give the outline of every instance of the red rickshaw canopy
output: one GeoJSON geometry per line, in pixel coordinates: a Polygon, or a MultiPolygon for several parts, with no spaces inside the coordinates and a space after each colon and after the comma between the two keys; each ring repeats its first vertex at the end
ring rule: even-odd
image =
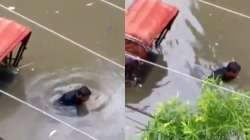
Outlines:
{"type": "Polygon", "coordinates": [[[164,29],[164,28],[170,24],[172,20],[176,17],[178,13],[178,9],[176,7],[169,5],[165,3],[160,0],[135,0],[135,2],[129,7],[128,11],[125,16],[125,33],[126,37],[131,37],[136,39],[150,46],[153,42],[160,34],[164,29]]]}
{"type": "Polygon", "coordinates": [[[0,17],[0,62],[7,56],[16,48],[17,48],[22,41],[31,33],[31,29],[15,22],[11,20],[10,20],[0,17]]]}

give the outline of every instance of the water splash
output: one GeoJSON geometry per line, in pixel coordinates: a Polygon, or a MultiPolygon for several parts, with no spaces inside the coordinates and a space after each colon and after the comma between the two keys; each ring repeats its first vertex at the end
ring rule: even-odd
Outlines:
{"type": "Polygon", "coordinates": [[[71,124],[76,127],[88,132],[93,135],[99,137],[103,139],[113,139],[113,135],[118,135],[114,137],[121,137],[122,133],[123,113],[121,109],[124,105],[124,88],[123,77],[120,75],[115,73],[109,74],[103,74],[87,72],[84,71],[80,68],[74,68],[70,70],[62,70],[52,73],[45,73],[30,80],[30,83],[26,84],[26,97],[28,101],[32,104],[61,119],[71,124]],[[63,93],[72,90],[82,85],[85,85],[89,87],[92,92],[90,99],[84,104],[84,106],[88,112],[83,115],[77,117],[75,108],[70,107],[66,108],[57,109],[53,106],[53,102],[63,93]]]}

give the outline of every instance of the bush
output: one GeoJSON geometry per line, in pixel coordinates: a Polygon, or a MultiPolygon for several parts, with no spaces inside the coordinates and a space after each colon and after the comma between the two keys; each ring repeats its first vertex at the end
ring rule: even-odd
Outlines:
{"type": "MultiPolygon", "coordinates": [[[[202,95],[198,102],[196,107],[192,107],[189,105],[182,103],[176,99],[174,99],[169,102],[161,104],[155,114],[154,117],[148,124],[144,131],[143,140],[232,140],[250,140],[250,101],[248,98],[240,96],[239,94],[233,94],[219,89],[211,86],[205,83],[202,88],[202,95]]],[[[214,84],[218,82],[210,79],[209,82],[214,84]]]]}

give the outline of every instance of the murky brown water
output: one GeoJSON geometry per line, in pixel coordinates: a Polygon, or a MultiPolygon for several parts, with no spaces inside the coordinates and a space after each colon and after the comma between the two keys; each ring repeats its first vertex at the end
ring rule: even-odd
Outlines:
{"type": "MultiPolygon", "coordinates": [[[[56,0],[52,1],[48,0],[42,1],[37,1],[37,2],[29,0],[20,1],[16,0],[0,0],[1,3],[7,6],[14,6],[16,11],[64,35],[73,39],[73,40],[78,42],[89,47],[93,50],[98,52],[122,64],[123,64],[123,53],[120,47],[121,40],[121,36],[124,29],[120,27],[122,27],[124,19],[123,17],[123,13],[97,0],[78,0],[73,2],[56,0]]],[[[122,5],[122,1],[116,1],[121,5],[122,5]]]]}
{"type": "MultiPolygon", "coordinates": [[[[29,139],[37,140],[41,139],[42,140],[46,139],[57,140],[61,139],[64,140],[72,139],[75,140],[83,140],[81,139],[92,140],[88,138],[88,137],[76,132],[69,128],[41,114],[34,110],[16,102],[9,98],[4,97],[2,96],[1,102],[4,102],[0,105],[5,104],[13,107],[8,112],[4,111],[3,112],[1,108],[1,119],[0,124],[1,126],[0,131],[1,137],[5,140],[11,139],[16,140],[16,139],[25,140],[31,140],[29,139]],[[16,107],[16,110],[12,109],[16,107]]],[[[4,107],[6,106],[1,106],[4,107]]]]}
{"type": "MultiPolygon", "coordinates": [[[[59,116],[73,125],[89,132],[101,139],[114,139],[116,140],[121,138],[123,114],[120,112],[124,105],[123,102],[124,98],[121,94],[124,88],[123,82],[124,76],[124,71],[119,68],[100,59],[45,31],[11,14],[5,10],[0,9],[0,15],[14,19],[33,28],[34,32],[23,62],[24,64],[32,62],[35,63],[30,67],[24,68],[12,82],[3,86],[4,90],[14,94],[23,99],[52,113],[55,113],[46,107],[43,99],[50,95],[56,89],[65,88],[65,85],[84,83],[88,84],[99,93],[99,91],[106,91],[103,95],[107,95],[110,103],[105,109],[100,112],[96,112],[82,118],[74,118],[59,116]],[[87,76],[94,77],[99,80],[92,80],[87,76]],[[105,85],[102,81],[109,81],[109,85],[105,85]],[[114,136],[114,130],[117,130],[116,136],[114,136]],[[41,101],[38,105],[36,101],[41,101]]],[[[233,82],[230,86],[240,89],[249,89],[249,82],[250,74],[248,71],[249,50],[248,46],[249,20],[194,1],[178,0],[168,0],[168,2],[178,6],[181,12],[173,26],[172,30],[168,33],[167,38],[162,44],[163,55],[157,59],[157,63],[162,64],[191,75],[200,76],[196,73],[210,65],[218,65],[232,59],[235,59],[240,62],[243,68],[239,79],[233,82]]],[[[7,6],[15,6],[15,10],[84,45],[88,46],[92,49],[121,64],[124,63],[123,51],[120,46],[123,46],[124,41],[122,37],[124,30],[123,26],[124,22],[123,13],[112,7],[96,1],[90,0],[83,1],[79,0],[73,2],[54,0],[36,1],[26,0],[22,1],[14,0],[0,0],[1,3],[7,6]]],[[[165,101],[177,95],[183,100],[193,102],[199,95],[200,83],[184,77],[172,72],[153,67],[152,68],[142,88],[132,88],[126,90],[126,102],[147,112],[152,112],[160,101],[165,101]]],[[[52,123],[45,117],[23,106],[4,96],[1,96],[1,126],[0,137],[4,137],[7,139],[17,139],[26,140],[30,138],[39,140],[48,136],[53,130],[49,129],[51,125],[58,130],[63,131],[63,134],[54,139],[68,139],[69,137],[76,140],[81,137],[75,136],[74,131],[68,131],[63,125],[56,123],[52,123]],[[17,135],[11,135],[9,129],[14,129],[19,118],[28,118],[21,121],[27,125],[28,129],[24,129],[17,135]],[[36,120],[43,124],[44,130],[38,128],[36,120]],[[32,136],[29,132],[30,129],[37,130],[32,136]],[[30,118],[26,117],[21,117],[29,113],[30,118]]],[[[228,0],[221,1],[215,0],[209,1],[249,15],[250,13],[248,6],[249,2],[245,0],[238,1],[228,0]]],[[[124,6],[123,0],[109,0],[117,5],[124,6]]],[[[126,0],[127,7],[133,0],[126,0]]]]}
{"type": "MultiPolygon", "coordinates": [[[[209,69],[210,66],[217,66],[227,62],[233,59],[238,61],[242,66],[242,70],[239,78],[230,84],[239,89],[249,89],[249,76],[248,68],[250,68],[248,64],[249,57],[248,53],[249,49],[247,46],[248,42],[248,34],[250,31],[247,27],[250,21],[247,19],[240,17],[201,3],[188,1],[184,2],[182,0],[172,1],[168,0],[168,3],[171,3],[175,5],[180,9],[180,13],[171,30],[167,35],[167,39],[162,42],[162,47],[163,57],[159,57],[157,61],[158,64],[164,65],[184,73],[198,77],[199,76],[198,71],[204,69],[209,69]],[[235,20],[235,24],[231,23],[235,20]]],[[[181,80],[170,77],[176,77],[177,74],[170,71],[158,70],[160,69],[154,67],[147,78],[146,82],[143,86],[143,88],[128,88],[126,92],[127,96],[127,103],[135,103],[141,101],[136,98],[136,93],[142,93],[145,98],[152,93],[165,86],[170,86],[163,84],[167,81],[178,84],[181,80]]],[[[192,87],[189,88],[192,92],[192,87]]]]}
{"type": "Polygon", "coordinates": [[[250,3],[250,1],[246,0],[237,0],[239,1],[231,0],[207,0],[207,1],[217,5],[222,6],[229,9],[239,12],[243,13],[244,14],[248,15],[250,14],[250,10],[248,6],[250,3]]]}
{"type": "MultiPolygon", "coordinates": [[[[156,63],[160,64],[198,78],[201,78],[203,73],[209,74],[209,66],[218,66],[233,59],[238,61],[242,65],[242,70],[239,78],[228,85],[228,86],[243,90],[249,90],[249,68],[248,60],[250,60],[249,53],[250,49],[247,46],[249,41],[248,36],[250,32],[249,26],[250,20],[245,18],[240,17],[210,6],[204,4],[197,1],[175,0],[167,0],[165,1],[179,7],[180,13],[171,30],[167,35],[165,40],[162,43],[162,53],[164,54],[157,59],[156,63]]],[[[201,83],[185,77],[170,71],[166,71],[153,66],[146,79],[146,81],[142,86],[142,88],[126,88],[126,103],[145,112],[152,113],[155,109],[158,103],[165,101],[177,96],[184,101],[193,104],[200,94],[200,87],[201,83]]],[[[228,8],[240,11],[250,15],[249,9],[246,6],[248,2],[243,0],[241,1],[218,1],[210,0],[210,2],[217,3],[228,8]]],[[[133,116],[131,113],[127,113],[128,116],[138,121],[140,117],[133,116]]],[[[126,0],[126,7],[128,7],[132,0],[126,0]]],[[[134,127],[128,128],[128,131],[135,128],[134,127]]]]}
{"type": "MultiPolygon", "coordinates": [[[[10,93],[26,101],[67,122],[77,128],[87,132],[101,140],[116,140],[123,139],[124,111],[124,70],[87,52],[56,36],[10,13],[2,8],[0,8],[0,15],[17,21],[33,28],[33,33],[23,60],[22,64],[34,63],[28,67],[23,68],[17,75],[14,75],[13,80],[8,83],[3,79],[1,82],[1,89],[10,93]],[[50,104],[50,99],[59,92],[57,90],[67,90],[79,84],[84,84],[88,86],[92,89],[94,96],[99,98],[92,98],[86,105],[89,112],[80,117],[63,115],[57,112],[50,104]]],[[[36,1],[26,0],[22,1],[14,0],[9,1],[0,0],[0,3],[6,6],[14,6],[16,11],[58,32],[82,44],[122,65],[123,65],[123,38],[124,22],[123,13],[119,12],[107,5],[99,1],[82,1],[80,0],[72,2],[68,1],[51,1],[47,0],[43,1],[36,1]]],[[[56,122],[25,106],[20,104],[4,95],[0,95],[1,106],[0,113],[0,136],[8,140],[39,140],[48,139],[48,135],[55,133],[50,139],[59,140],[69,140],[88,139],[87,137],[73,131],[62,124],[56,122]],[[16,126],[17,122],[21,123],[16,126]]],[[[4,73],[8,80],[11,76],[4,73]]]]}

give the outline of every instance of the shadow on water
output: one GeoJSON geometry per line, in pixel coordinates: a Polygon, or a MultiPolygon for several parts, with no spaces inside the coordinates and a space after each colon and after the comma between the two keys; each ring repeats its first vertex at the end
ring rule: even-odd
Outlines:
{"type": "MultiPolygon", "coordinates": [[[[146,82],[148,75],[149,75],[151,70],[152,70],[152,66],[140,61],[135,60],[130,63],[126,64],[126,73],[125,71],[126,79],[126,87],[133,87],[140,86],[146,82]]],[[[158,54],[151,52],[150,51],[147,57],[147,60],[151,62],[156,62],[158,58],[158,54]]]]}
{"type": "Polygon", "coordinates": [[[5,89],[6,89],[9,84],[15,79],[16,75],[13,71],[13,70],[8,68],[2,67],[0,65],[0,89],[4,90],[5,89]]]}
{"type": "MultiPolygon", "coordinates": [[[[20,98],[25,98],[24,91],[24,87],[22,78],[20,74],[22,73],[18,73],[15,69],[6,68],[4,67],[0,67],[0,89],[16,96],[20,98]],[[14,92],[14,91],[18,91],[19,92],[14,92]]],[[[0,107],[1,105],[0,112],[0,121],[2,121],[9,116],[14,113],[19,108],[20,104],[16,101],[7,96],[2,93],[0,93],[0,107]],[[11,106],[11,110],[10,108],[11,106]]]]}
{"type": "MultiPolygon", "coordinates": [[[[148,76],[152,70],[153,66],[146,64],[145,63],[142,67],[140,72],[138,72],[142,74],[139,76],[143,77],[141,83],[141,84],[145,83],[146,79],[147,81],[148,76]]],[[[159,58],[159,55],[155,53],[150,52],[147,60],[151,62],[157,62],[159,58]]]]}
{"type": "MultiPolygon", "coordinates": [[[[162,79],[162,77],[166,76],[167,72],[168,71],[164,71],[154,66],[150,65],[146,63],[143,63],[140,69],[140,70],[142,70],[137,72],[139,76],[143,80],[136,86],[132,86],[126,87],[126,103],[138,103],[142,100],[148,97],[152,92],[152,87],[153,89],[156,85],[156,81],[157,82],[162,79]]],[[[149,58],[148,56],[148,61],[157,63],[162,65],[166,65],[167,64],[163,61],[161,60],[163,59],[161,55],[159,54],[154,53],[150,53],[149,58]]]]}

